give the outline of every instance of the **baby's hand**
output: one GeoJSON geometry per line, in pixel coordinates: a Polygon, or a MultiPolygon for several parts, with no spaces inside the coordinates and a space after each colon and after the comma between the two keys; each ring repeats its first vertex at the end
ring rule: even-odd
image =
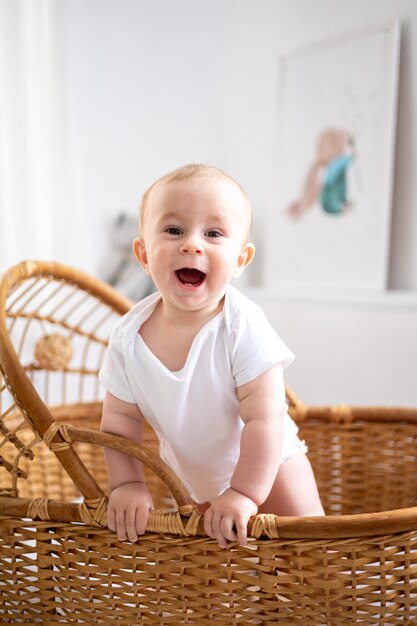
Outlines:
{"type": "Polygon", "coordinates": [[[258,509],[256,504],[253,500],[229,487],[228,489],[215,499],[211,506],[206,511],[204,517],[204,528],[207,535],[216,539],[222,548],[227,546],[227,541],[237,541],[242,545],[246,545],[247,541],[247,527],[250,517],[256,514],[258,509]]]}
{"type": "Polygon", "coordinates": [[[109,497],[107,516],[109,530],[116,531],[119,539],[123,541],[127,539],[132,542],[136,542],[139,535],[144,534],[149,513],[153,506],[152,499],[146,485],[141,482],[129,482],[116,487],[111,493],[109,497]]]}

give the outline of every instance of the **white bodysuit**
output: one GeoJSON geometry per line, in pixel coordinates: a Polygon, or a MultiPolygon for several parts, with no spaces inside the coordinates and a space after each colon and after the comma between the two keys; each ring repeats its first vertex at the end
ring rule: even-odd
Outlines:
{"type": "MultiPolygon", "coordinates": [[[[275,332],[258,306],[232,286],[226,292],[223,311],[209,321],[195,336],[183,368],[176,372],[169,371],[149,349],[138,332],[139,328],[150,315],[161,298],[159,293],[152,294],[137,304],[120,319],[113,330],[104,362],[100,372],[100,381],[111,394],[124,401],[137,404],[144,416],[160,437],[160,456],[177,474],[196,502],[210,502],[228,486],[239,456],[241,430],[244,424],[239,415],[239,403],[236,388],[254,379],[275,364],[281,363],[284,369],[293,359],[293,355],[275,332]]],[[[301,451],[306,451],[305,445],[297,436],[298,430],[290,415],[285,415],[281,450],[276,449],[282,461],[301,451]]]]}

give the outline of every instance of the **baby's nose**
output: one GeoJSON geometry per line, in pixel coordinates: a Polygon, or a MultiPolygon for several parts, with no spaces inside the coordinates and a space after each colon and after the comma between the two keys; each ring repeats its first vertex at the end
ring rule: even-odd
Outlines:
{"type": "Polygon", "coordinates": [[[204,248],[202,243],[200,239],[196,237],[190,236],[185,240],[181,246],[181,252],[186,253],[191,253],[200,255],[204,254],[204,248]]]}

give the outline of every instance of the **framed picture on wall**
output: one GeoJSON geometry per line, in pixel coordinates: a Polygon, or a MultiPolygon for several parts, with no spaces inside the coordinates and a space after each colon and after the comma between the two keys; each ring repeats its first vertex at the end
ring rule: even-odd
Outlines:
{"type": "Polygon", "coordinates": [[[278,94],[276,162],[267,232],[267,273],[269,286],[286,290],[349,289],[383,290],[387,286],[398,86],[400,29],[398,20],[390,23],[355,32],[313,45],[280,59],[278,94]]]}

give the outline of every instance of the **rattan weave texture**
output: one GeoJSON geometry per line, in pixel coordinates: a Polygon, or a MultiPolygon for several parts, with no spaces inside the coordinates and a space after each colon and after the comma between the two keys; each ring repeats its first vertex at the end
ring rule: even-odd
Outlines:
{"type": "Polygon", "coordinates": [[[288,406],[307,442],[327,517],[303,519],[258,515],[250,522],[250,540],[246,548],[232,543],[224,550],[204,534],[201,518],[184,488],[157,456],[157,438],[147,429],[143,447],[99,431],[101,392],[97,377],[112,324],[132,304],[106,285],[73,269],[55,263],[25,262],[6,272],[0,281],[0,497],[0,624],[161,624],[301,624],[308,626],[347,624],[380,625],[417,623],[417,409],[379,407],[307,407],[288,389],[288,406]],[[151,515],[146,534],[135,544],[120,541],[106,527],[106,473],[102,446],[120,447],[148,465],[147,476],[157,507],[151,515]]]}

